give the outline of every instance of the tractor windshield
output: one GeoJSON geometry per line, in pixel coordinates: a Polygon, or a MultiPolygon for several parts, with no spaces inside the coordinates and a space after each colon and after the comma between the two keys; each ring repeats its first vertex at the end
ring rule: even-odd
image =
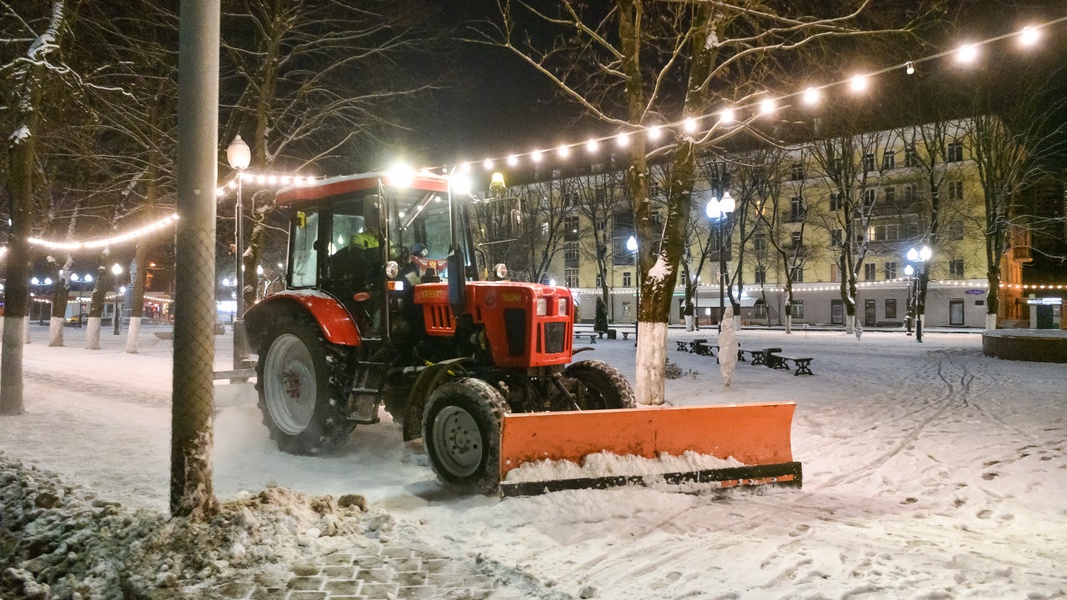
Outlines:
{"type": "Polygon", "coordinates": [[[451,219],[447,200],[442,193],[415,190],[397,190],[389,203],[390,242],[392,258],[403,264],[411,260],[418,265],[420,274],[432,268],[437,277],[447,278],[446,258],[450,251],[451,235],[451,219]]]}

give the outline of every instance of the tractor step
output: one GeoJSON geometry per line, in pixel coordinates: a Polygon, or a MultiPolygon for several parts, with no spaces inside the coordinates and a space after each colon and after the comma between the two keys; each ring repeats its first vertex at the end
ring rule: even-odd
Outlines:
{"type": "Polygon", "coordinates": [[[381,362],[372,362],[360,361],[357,366],[352,379],[352,387],[348,390],[347,405],[347,418],[359,424],[373,424],[379,422],[378,411],[385,382],[385,375],[388,364],[381,362]]]}

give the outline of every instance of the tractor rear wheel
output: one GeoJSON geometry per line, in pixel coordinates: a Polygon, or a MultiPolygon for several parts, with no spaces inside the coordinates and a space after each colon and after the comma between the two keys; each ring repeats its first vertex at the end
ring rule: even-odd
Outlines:
{"type": "Polygon", "coordinates": [[[307,319],[281,318],[265,338],[257,366],[257,389],[259,393],[259,405],[271,435],[283,452],[302,455],[315,454],[337,450],[346,442],[355,424],[345,418],[340,381],[346,378],[336,375],[332,378],[330,370],[344,369],[343,361],[337,356],[326,356],[334,350],[324,338],[316,324],[307,319]]]}
{"type": "Polygon", "coordinates": [[[489,493],[495,490],[499,483],[500,436],[503,416],[509,409],[501,393],[484,381],[472,378],[461,378],[444,384],[429,395],[423,418],[423,437],[433,470],[444,484],[465,493],[489,493]]]}
{"type": "Polygon", "coordinates": [[[636,404],[634,392],[626,378],[613,366],[605,362],[594,360],[574,362],[564,370],[564,377],[577,383],[571,389],[580,410],[591,410],[633,408],[636,404]]]}

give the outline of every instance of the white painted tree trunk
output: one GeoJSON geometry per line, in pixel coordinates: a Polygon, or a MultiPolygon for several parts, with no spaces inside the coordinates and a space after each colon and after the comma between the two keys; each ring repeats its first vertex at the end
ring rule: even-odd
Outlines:
{"type": "Polygon", "coordinates": [[[666,339],[667,327],[666,323],[654,323],[638,322],[637,326],[638,338],[637,343],[635,396],[637,404],[654,405],[663,404],[665,400],[663,393],[665,383],[664,375],[666,356],[666,339]]]}
{"type": "Polygon", "coordinates": [[[855,334],[856,320],[856,315],[851,315],[845,314],[845,329],[846,333],[851,334],[855,334]]]}
{"type": "Polygon", "coordinates": [[[6,319],[5,317],[0,317],[0,345],[2,345],[4,326],[6,319]]]}
{"type": "Polygon", "coordinates": [[[724,387],[729,387],[737,364],[738,346],[737,329],[735,329],[732,307],[727,307],[723,321],[723,326],[718,335],[719,355],[719,367],[724,387]]]}
{"type": "Polygon", "coordinates": [[[788,314],[784,318],[785,333],[788,334],[792,333],[792,316],[788,314]]]}
{"type": "Polygon", "coordinates": [[[64,345],[64,324],[65,320],[63,318],[53,316],[50,318],[49,335],[49,346],[58,346],[60,347],[64,345]]]}
{"type": "Polygon", "coordinates": [[[996,330],[997,326],[997,315],[987,313],[985,316],[985,330],[990,331],[996,330]]]}
{"type": "Polygon", "coordinates": [[[88,317],[86,327],[86,338],[85,349],[100,349],[101,317],[88,317]]]}
{"type": "Polygon", "coordinates": [[[29,322],[29,316],[23,317],[22,326],[23,331],[22,336],[25,344],[31,344],[30,334],[29,336],[30,331],[29,322]]]}
{"type": "Polygon", "coordinates": [[[735,315],[732,319],[734,324],[734,328],[735,332],[740,332],[741,330],[741,316],[739,315],[735,315]]]}
{"type": "Polygon", "coordinates": [[[138,353],[138,343],[139,331],[141,323],[141,317],[131,317],[130,320],[126,345],[126,353],[138,353]]]}

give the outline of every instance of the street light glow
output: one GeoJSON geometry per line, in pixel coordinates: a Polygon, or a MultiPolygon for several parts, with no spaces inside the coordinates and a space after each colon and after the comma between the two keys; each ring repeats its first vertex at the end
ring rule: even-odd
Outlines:
{"type": "Polygon", "coordinates": [[[820,101],[821,97],[820,91],[812,87],[808,87],[803,94],[803,102],[805,105],[812,106],[816,104],[820,101]]]}
{"type": "Polygon", "coordinates": [[[720,116],[720,123],[732,123],[735,119],[735,113],[733,109],[728,108],[721,111],[720,116]]]}
{"type": "Polygon", "coordinates": [[[970,64],[974,62],[978,55],[978,48],[973,44],[965,44],[956,50],[956,61],[963,64],[970,64]]]}
{"type": "Polygon", "coordinates": [[[776,108],[776,103],[774,99],[768,98],[761,101],[760,106],[760,112],[765,115],[768,114],[773,113],[776,108]]]}
{"type": "Polygon", "coordinates": [[[851,90],[858,93],[867,90],[869,86],[868,76],[860,74],[852,77],[849,85],[851,90]]]}
{"type": "Polygon", "coordinates": [[[1032,47],[1040,40],[1041,36],[1040,30],[1031,26],[1025,26],[1019,34],[1019,44],[1025,47],[1032,47]]]}

